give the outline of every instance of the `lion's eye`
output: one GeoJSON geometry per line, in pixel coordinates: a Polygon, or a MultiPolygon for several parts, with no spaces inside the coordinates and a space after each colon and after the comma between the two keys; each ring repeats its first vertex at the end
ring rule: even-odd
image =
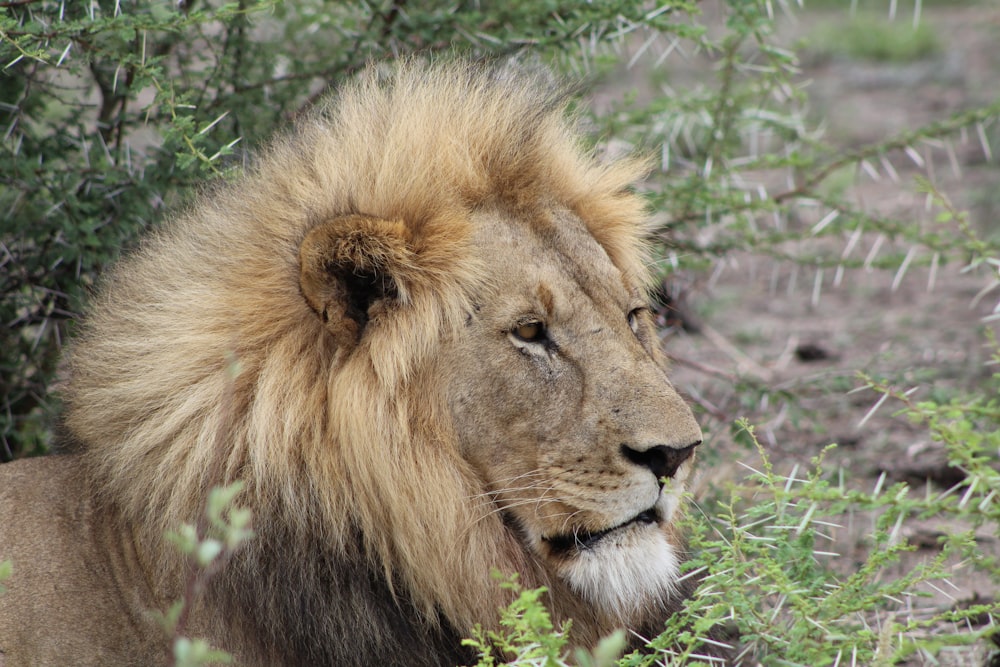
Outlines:
{"type": "Polygon", "coordinates": [[[515,337],[524,342],[537,343],[544,341],[547,337],[545,327],[541,322],[535,321],[523,323],[514,328],[512,332],[515,337]]]}
{"type": "Polygon", "coordinates": [[[643,308],[635,308],[628,313],[628,322],[629,326],[634,333],[638,334],[639,326],[639,318],[641,311],[642,313],[643,308]]]}

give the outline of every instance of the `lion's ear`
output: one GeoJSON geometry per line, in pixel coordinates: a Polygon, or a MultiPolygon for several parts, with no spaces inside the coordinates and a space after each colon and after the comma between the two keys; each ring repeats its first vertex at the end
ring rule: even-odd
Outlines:
{"type": "Polygon", "coordinates": [[[400,297],[401,285],[398,277],[413,260],[407,228],[403,222],[361,215],[346,215],[321,224],[310,230],[300,246],[300,286],[307,303],[321,318],[330,332],[341,346],[353,346],[360,338],[370,319],[400,297]]]}

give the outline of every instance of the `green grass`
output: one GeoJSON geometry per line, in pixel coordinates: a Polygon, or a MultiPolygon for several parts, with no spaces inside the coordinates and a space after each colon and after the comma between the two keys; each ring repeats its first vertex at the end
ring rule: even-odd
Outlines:
{"type": "MultiPolygon", "coordinates": [[[[828,10],[843,9],[861,11],[883,12],[883,15],[887,15],[891,8],[892,0],[801,0],[805,10],[820,9],[828,10]]],[[[982,0],[919,0],[921,9],[931,7],[955,8],[973,6],[983,4],[982,0]]],[[[918,0],[896,0],[897,13],[904,16],[911,15],[918,0]]]]}
{"type": "Polygon", "coordinates": [[[889,21],[884,14],[865,12],[843,21],[822,24],[805,43],[805,50],[821,58],[846,59],[871,62],[906,63],[931,58],[942,52],[942,45],[930,22],[924,19],[915,28],[910,21],[901,20],[889,21]]]}
{"type": "MultiPolygon", "coordinates": [[[[7,560],[3,561],[0,561],[0,584],[4,581],[9,578],[13,572],[13,566],[11,560],[7,560]]],[[[5,592],[4,586],[0,585],[0,596],[5,592]]]]}

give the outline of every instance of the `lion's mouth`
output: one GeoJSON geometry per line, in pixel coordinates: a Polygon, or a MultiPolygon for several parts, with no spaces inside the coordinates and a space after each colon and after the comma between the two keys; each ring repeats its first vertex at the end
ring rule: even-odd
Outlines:
{"type": "Polygon", "coordinates": [[[602,540],[612,534],[625,529],[633,525],[658,523],[659,518],[655,508],[650,508],[641,512],[627,521],[612,527],[597,531],[576,530],[571,533],[546,537],[541,538],[554,552],[564,554],[576,551],[584,551],[592,548],[602,540]]]}

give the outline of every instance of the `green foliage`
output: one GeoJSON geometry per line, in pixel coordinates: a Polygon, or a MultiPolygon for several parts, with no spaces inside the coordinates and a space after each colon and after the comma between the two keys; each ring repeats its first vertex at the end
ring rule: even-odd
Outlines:
{"type": "Polygon", "coordinates": [[[244,3],[175,11],[160,2],[137,2],[125,13],[119,3],[13,2],[0,13],[0,122],[0,204],[4,270],[0,272],[0,436],[0,459],[46,450],[52,437],[47,427],[53,411],[48,391],[69,325],[100,272],[153,221],[165,201],[178,201],[206,174],[215,174],[239,133],[237,120],[211,127],[209,119],[224,115],[215,105],[239,105],[242,101],[219,72],[237,66],[238,40],[251,12],[267,8],[269,3],[244,3]],[[224,38],[217,41],[206,38],[206,31],[224,38]]]}
{"type": "MultiPolygon", "coordinates": [[[[501,631],[488,631],[477,625],[472,632],[472,637],[463,641],[463,645],[473,647],[481,656],[475,667],[494,667],[501,664],[511,664],[542,667],[566,667],[571,664],[580,667],[609,667],[615,663],[625,648],[626,639],[623,631],[618,631],[605,638],[591,652],[578,647],[573,650],[572,660],[568,660],[567,636],[571,623],[555,629],[544,601],[547,588],[524,589],[518,584],[516,575],[500,583],[502,587],[516,594],[516,598],[502,613],[500,621],[501,631]]],[[[501,573],[494,573],[495,578],[503,580],[501,573]]]]}
{"type": "MultiPolygon", "coordinates": [[[[661,158],[658,172],[652,173],[649,197],[655,209],[664,215],[671,242],[664,250],[660,265],[664,274],[702,270],[714,259],[745,250],[819,271],[830,269],[838,274],[856,268],[901,271],[901,278],[909,267],[930,266],[963,256],[963,235],[956,227],[957,220],[944,220],[935,227],[871,211],[851,195],[849,187],[867,179],[899,179],[897,165],[926,163],[915,147],[927,143],[940,146],[945,154],[958,134],[968,131],[985,138],[985,127],[1000,115],[1000,101],[964,111],[915,129],[846,150],[831,143],[807,119],[808,98],[798,79],[799,61],[796,52],[779,44],[765,2],[731,2],[727,3],[727,31],[720,35],[704,33],[693,39],[689,49],[710,55],[716,79],[675,88],[668,74],[660,74],[662,92],[644,105],[625,103],[598,119],[603,134],[626,138],[661,158]],[[864,256],[855,251],[857,239],[865,232],[882,235],[885,250],[864,256]]],[[[998,250],[1000,243],[989,238],[990,251],[998,250]]]]}
{"type": "Polygon", "coordinates": [[[471,646],[481,653],[481,658],[476,667],[493,667],[513,661],[518,664],[557,667],[565,664],[563,657],[567,641],[567,627],[556,629],[542,600],[546,592],[545,588],[526,590],[520,588],[515,578],[500,584],[505,588],[516,593],[517,597],[503,612],[501,620],[502,632],[486,631],[480,625],[473,629],[472,638],[463,641],[464,645],[471,646]]]}
{"type": "Polygon", "coordinates": [[[175,640],[173,649],[174,667],[192,667],[209,664],[232,664],[232,658],[228,653],[214,649],[205,640],[199,639],[192,640],[185,637],[180,637],[175,640]]]}
{"type": "Polygon", "coordinates": [[[229,664],[232,660],[228,654],[213,648],[203,639],[186,637],[185,633],[189,614],[210,578],[217,572],[240,545],[254,536],[250,527],[251,511],[234,505],[244,486],[240,481],[227,486],[213,488],[208,497],[204,520],[198,526],[186,524],[166,537],[192,562],[192,569],[185,586],[183,597],[175,602],[160,619],[163,626],[173,638],[173,651],[174,667],[190,667],[207,664],[229,664]]]}
{"type": "MultiPolygon", "coordinates": [[[[757,444],[761,465],[712,512],[713,524],[692,520],[693,545],[698,554],[689,567],[703,568],[703,585],[683,616],[672,620],[656,645],[688,642],[684,622],[697,630],[713,620],[726,622],[736,632],[740,656],[751,656],[762,665],[841,665],[848,659],[864,665],[893,665],[919,651],[933,655],[942,645],[967,645],[993,630],[969,631],[962,623],[1000,612],[1000,603],[994,600],[963,608],[930,608],[914,611],[915,603],[950,575],[948,563],[967,558],[977,551],[976,529],[986,523],[997,530],[996,473],[992,473],[993,488],[984,481],[970,481],[948,491],[927,495],[913,494],[905,483],[885,486],[883,476],[872,490],[853,488],[842,475],[831,479],[819,456],[806,474],[776,475],[762,447],[757,444]],[[911,520],[926,516],[949,517],[969,528],[947,535],[938,553],[910,571],[898,572],[899,556],[916,548],[905,539],[902,528],[911,520]],[[870,513],[874,524],[862,559],[845,567],[834,550],[834,536],[849,514],[870,513]],[[943,625],[956,628],[951,635],[928,632],[943,625]],[[995,505],[985,516],[978,504],[995,505]]],[[[992,562],[976,563],[995,580],[1000,573],[992,562]]],[[[752,429],[745,423],[740,426],[753,439],[752,429]]]]}

